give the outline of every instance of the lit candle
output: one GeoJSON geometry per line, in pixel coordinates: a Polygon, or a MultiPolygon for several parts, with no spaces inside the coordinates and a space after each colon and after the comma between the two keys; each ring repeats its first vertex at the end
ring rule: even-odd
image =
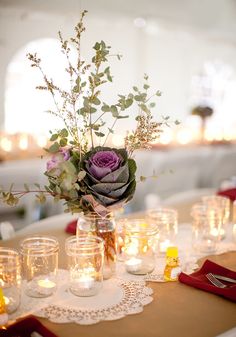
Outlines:
{"type": "Polygon", "coordinates": [[[225,234],[225,232],[223,228],[219,229],[216,228],[212,228],[210,232],[211,235],[215,237],[223,237],[225,234]]]}
{"type": "Polygon", "coordinates": [[[78,286],[81,289],[87,290],[93,287],[95,282],[96,275],[96,271],[95,268],[91,267],[87,267],[87,268],[76,270],[72,273],[71,277],[73,281],[72,282],[78,286]]]}
{"type": "Polygon", "coordinates": [[[52,294],[56,287],[56,283],[48,279],[42,279],[37,281],[37,289],[40,294],[48,295],[48,296],[52,294]]]}
{"type": "Polygon", "coordinates": [[[129,272],[136,272],[141,268],[142,264],[142,260],[134,257],[130,258],[130,259],[126,261],[125,266],[126,264],[126,270],[129,272]]]}
{"type": "Polygon", "coordinates": [[[160,246],[160,251],[161,253],[165,253],[167,249],[171,244],[169,239],[167,239],[161,242],[160,243],[159,248],[160,246]]]}
{"type": "Polygon", "coordinates": [[[4,301],[6,306],[9,305],[10,301],[8,297],[4,296],[3,297],[4,301]]]}
{"type": "Polygon", "coordinates": [[[93,287],[94,283],[94,278],[90,276],[86,275],[82,275],[78,280],[79,287],[85,289],[89,289],[93,287]]]}

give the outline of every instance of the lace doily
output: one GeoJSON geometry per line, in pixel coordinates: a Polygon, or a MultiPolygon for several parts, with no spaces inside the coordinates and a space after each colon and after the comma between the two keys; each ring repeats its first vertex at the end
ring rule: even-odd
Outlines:
{"type": "Polygon", "coordinates": [[[44,299],[31,298],[25,295],[23,290],[21,305],[19,309],[10,317],[12,319],[32,313],[37,316],[46,318],[52,322],[63,323],[73,322],[79,324],[88,325],[97,323],[104,320],[116,320],[131,314],[136,314],[142,312],[144,306],[150,303],[153,299],[151,296],[153,292],[152,289],[146,286],[144,281],[135,282],[133,281],[123,280],[118,278],[107,280],[103,282],[103,288],[98,295],[90,297],[78,297],[74,295],[67,289],[68,279],[68,271],[64,270],[59,270],[58,278],[59,282],[57,291],[55,295],[44,299]]]}

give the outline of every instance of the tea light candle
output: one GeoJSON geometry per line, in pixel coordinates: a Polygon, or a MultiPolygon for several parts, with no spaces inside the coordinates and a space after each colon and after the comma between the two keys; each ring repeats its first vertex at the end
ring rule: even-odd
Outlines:
{"type": "Polygon", "coordinates": [[[167,239],[161,242],[160,243],[159,248],[160,246],[160,251],[161,253],[165,253],[167,249],[171,244],[169,239],[167,239]]]}
{"type": "Polygon", "coordinates": [[[140,269],[142,264],[142,260],[134,257],[130,258],[130,259],[126,261],[125,266],[126,264],[126,270],[129,272],[136,272],[140,269]]]}
{"type": "Polygon", "coordinates": [[[41,279],[37,281],[37,284],[39,293],[43,293],[45,295],[50,295],[52,294],[56,287],[56,283],[48,279],[41,279]]]}
{"type": "Polygon", "coordinates": [[[210,232],[211,235],[215,237],[223,237],[225,234],[225,230],[223,228],[219,229],[215,228],[212,228],[210,232]]]}
{"type": "Polygon", "coordinates": [[[94,284],[94,278],[88,275],[82,275],[78,280],[78,284],[81,289],[83,289],[87,290],[92,288],[94,284]]]}
{"type": "Polygon", "coordinates": [[[4,296],[3,297],[4,301],[6,306],[9,305],[10,301],[8,297],[4,296]]]}

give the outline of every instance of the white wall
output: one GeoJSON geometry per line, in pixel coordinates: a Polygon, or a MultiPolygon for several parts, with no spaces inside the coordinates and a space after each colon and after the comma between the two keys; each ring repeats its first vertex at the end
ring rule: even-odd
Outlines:
{"type": "MultiPolygon", "coordinates": [[[[236,43],[231,39],[219,39],[211,37],[203,31],[192,30],[179,24],[171,24],[163,19],[152,19],[152,23],[157,29],[148,33],[145,29],[135,27],[133,23],[133,16],[118,14],[98,14],[91,10],[86,19],[87,32],[83,41],[82,54],[86,57],[91,56],[91,48],[96,40],[104,40],[112,45],[114,52],[118,51],[123,54],[122,62],[112,61],[115,80],[115,85],[106,90],[106,96],[110,101],[118,93],[125,92],[136,83],[141,81],[144,72],[149,74],[151,83],[165,94],[159,100],[157,112],[172,115],[182,120],[189,113],[190,105],[189,99],[191,80],[192,76],[199,73],[205,61],[218,59],[232,66],[236,74],[236,43]]],[[[6,69],[11,59],[20,48],[32,40],[47,37],[55,37],[58,30],[62,30],[65,36],[71,35],[74,25],[78,19],[78,15],[26,11],[19,8],[0,8],[0,129],[4,128],[4,96],[6,69]]]]}

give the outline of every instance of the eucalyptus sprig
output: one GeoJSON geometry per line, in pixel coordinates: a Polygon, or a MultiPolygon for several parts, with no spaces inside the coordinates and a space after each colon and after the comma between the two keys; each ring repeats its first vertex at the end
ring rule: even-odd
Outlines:
{"type": "MultiPolygon", "coordinates": [[[[37,89],[49,92],[53,99],[54,107],[48,112],[63,121],[64,125],[62,129],[50,131],[50,146],[45,150],[51,154],[51,158],[47,163],[46,175],[49,183],[42,188],[37,184],[35,184],[36,189],[31,189],[25,184],[23,191],[13,191],[13,185],[7,192],[0,188],[0,200],[12,206],[16,205],[21,198],[31,192],[35,193],[37,201],[44,202],[47,195],[51,195],[56,201],[61,199],[65,201],[66,210],[72,212],[86,212],[98,209],[103,212],[110,207],[127,202],[133,197],[136,185],[136,164],[132,156],[134,151],[143,148],[149,148],[153,142],[159,138],[165,126],[169,126],[173,123],[178,124],[178,121],[171,121],[169,116],[160,116],[158,122],[154,117],[156,106],[155,98],[158,99],[161,95],[160,90],[152,91],[146,74],[141,88],[135,86],[127,93],[118,94],[111,105],[102,98],[102,86],[111,84],[113,77],[109,63],[110,57],[115,57],[120,60],[121,54],[111,54],[111,47],[102,40],[94,44],[92,57],[89,63],[81,58],[81,36],[85,32],[84,19],[87,11],[83,11],[79,22],[75,27],[75,33],[73,37],[65,39],[59,30],[58,35],[62,52],[66,61],[65,71],[68,82],[67,89],[59,87],[44,71],[40,57],[35,53],[26,54],[32,66],[42,74],[43,83],[37,86],[37,89]],[[135,118],[137,127],[127,133],[125,140],[125,149],[115,149],[107,146],[110,135],[114,133],[117,122],[130,117],[135,118]],[[98,169],[93,160],[98,155],[104,167],[98,169]],[[106,125],[105,121],[107,116],[112,117],[111,125],[106,125]],[[76,52],[76,60],[72,62],[72,47],[76,52]],[[108,160],[112,161],[110,173],[106,168],[108,160]],[[106,173],[100,178],[100,169],[106,173]],[[94,166],[91,172],[90,165],[94,166]]],[[[147,177],[141,176],[139,181],[144,181],[147,177]]]]}

